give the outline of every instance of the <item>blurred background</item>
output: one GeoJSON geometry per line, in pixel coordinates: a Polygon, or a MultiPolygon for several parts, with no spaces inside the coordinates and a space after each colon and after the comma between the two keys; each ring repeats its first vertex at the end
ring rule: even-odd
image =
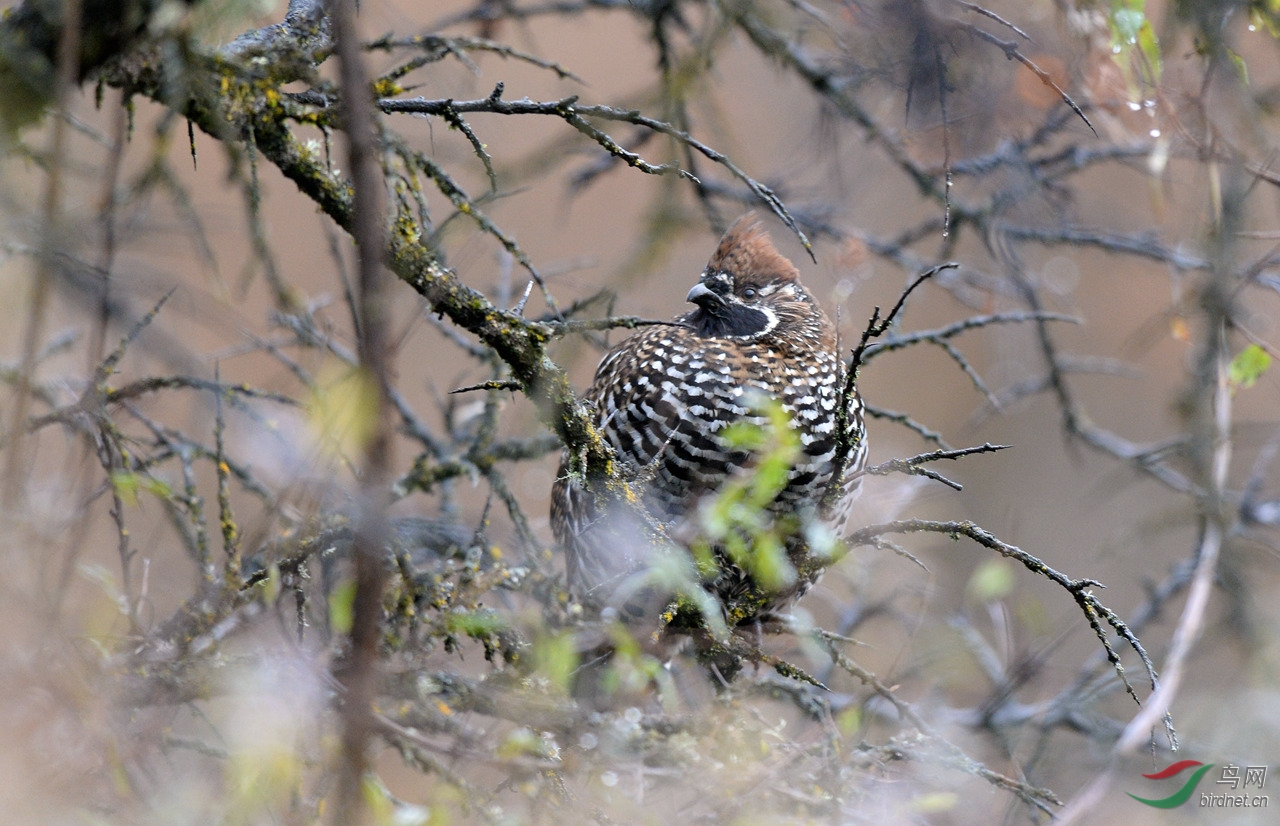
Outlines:
{"type": "MultiPolygon", "coordinates": [[[[1163,669],[1210,526],[1222,532],[1209,601],[1170,708],[1181,750],[1157,726],[1149,748],[1112,758],[1115,739],[1135,712],[1079,605],[1064,589],[978,544],[931,533],[896,539],[920,564],[883,547],[855,548],[798,607],[799,620],[858,640],[844,652],[911,708],[927,732],[803,636],[770,641],[770,649],[825,682],[827,709],[812,714],[758,668],[738,694],[715,696],[690,664],[674,669],[677,703],[557,723],[555,693],[525,673],[513,688],[493,675],[479,636],[415,650],[432,669],[527,692],[515,712],[494,715],[415,682],[436,725],[400,719],[431,742],[379,746],[373,809],[380,822],[853,822],[946,824],[1043,821],[1063,806],[1026,801],[1042,786],[1066,802],[1104,776],[1104,796],[1078,813],[1084,823],[1272,823],[1264,811],[1145,807],[1124,794],[1165,798],[1183,781],[1141,779],[1181,758],[1216,764],[1199,789],[1223,794],[1221,765],[1280,767],[1276,522],[1280,522],[1280,382],[1268,362],[1280,337],[1274,111],[1280,73],[1270,4],[801,2],[365,3],[358,22],[366,39],[438,35],[460,39],[378,92],[383,99],[485,100],[501,82],[503,99],[604,104],[673,124],[778,194],[814,251],[721,163],[625,119],[592,122],[654,165],[673,161],[703,182],[629,169],[560,118],[473,112],[464,119],[492,161],[495,188],[466,134],[443,118],[388,113],[381,122],[408,147],[431,158],[526,255],[561,310],[601,294],[579,316],[674,317],[726,224],[753,208],[840,328],[846,350],[918,273],[947,260],[959,264],[913,292],[888,340],[982,318],[968,331],[875,353],[861,374],[873,464],[935,450],[923,429],[950,446],[1011,445],[936,468],[964,490],[901,474],[868,477],[852,528],[904,519],[969,520],[1069,576],[1103,583],[1093,592],[1136,631],[1157,669],[1163,669]],[[974,766],[1026,785],[1012,791],[974,766]]],[[[248,141],[210,136],[143,93],[124,101],[118,83],[89,80],[72,88],[65,112],[13,131],[0,170],[6,461],[0,781],[7,823],[302,823],[324,818],[325,767],[335,746],[328,664],[341,623],[323,596],[304,608],[278,566],[291,542],[353,499],[350,288],[355,262],[350,238],[248,141]],[[220,520],[233,508],[247,570],[270,573],[264,589],[182,639],[204,591],[193,538],[200,531],[221,565],[220,520]],[[142,701],[129,682],[139,652],[165,663],[163,643],[216,665],[171,674],[172,697],[142,701]],[[94,386],[138,388],[103,414],[87,402],[94,386]],[[104,360],[166,295],[162,309],[104,372],[104,360]],[[178,375],[193,381],[143,388],[135,382],[178,375]]],[[[470,333],[439,317],[406,283],[394,284],[395,389],[425,433],[398,436],[392,474],[402,479],[423,455],[450,477],[397,499],[392,515],[424,519],[499,558],[546,573],[546,590],[493,591],[479,603],[545,649],[537,605],[564,571],[546,516],[560,449],[530,401],[516,391],[448,392],[504,376],[470,333]],[[492,415],[497,439],[537,447],[493,475],[464,461],[492,415]]],[[[431,185],[404,177],[388,185],[431,215],[428,240],[457,278],[505,310],[520,301],[531,276],[514,254],[431,185]]],[[[284,16],[285,3],[232,1],[153,8],[146,35],[169,60],[190,62],[284,16]]],[[[581,392],[616,331],[567,336],[549,350],[581,392]]],[[[306,151],[340,169],[346,162],[340,133],[292,124],[306,151]]],[[[366,53],[375,77],[417,54],[403,44],[366,53]]],[[[1140,700],[1152,691],[1133,649],[1114,643],[1140,700]]],[[[523,314],[536,319],[553,311],[535,286],[523,314]]],[[[292,80],[279,93],[303,94],[321,81],[292,80]]],[[[409,675],[407,648],[388,659],[409,675]]]]}

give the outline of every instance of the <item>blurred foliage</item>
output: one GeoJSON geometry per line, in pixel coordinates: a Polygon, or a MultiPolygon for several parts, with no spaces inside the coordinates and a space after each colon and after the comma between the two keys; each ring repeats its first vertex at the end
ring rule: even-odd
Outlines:
{"type": "Polygon", "coordinates": [[[1129,83],[1131,100],[1143,100],[1141,89],[1158,87],[1162,69],[1162,62],[1159,43],[1153,26],[1145,12],[1146,0],[1114,0],[1109,18],[1112,38],[1112,49],[1117,62],[1126,73],[1129,83]],[[1135,65],[1138,69],[1136,77],[1130,72],[1135,65]]]}
{"type": "Polygon", "coordinates": [[[752,472],[727,483],[703,505],[700,520],[703,534],[691,547],[704,579],[714,579],[721,575],[719,564],[711,555],[711,546],[723,546],[730,562],[746,571],[766,591],[778,592],[794,583],[797,573],[787,556],[786,546],[789,535],[801,530],[799,514],[793,520],[778,516],[770,507],[784,487],[800,451],[799,435],[790,426],[789,417],[778,400],[767,399],[756,402],[757,414],[763,414],[764,426],[743,420],[727,428],[725,436],[729,444],[753,456],[752,472]]]}
{"type": "Polygon", "coordinates": [[[1238,353],[1232,360],[1229,366],[1228,377],[1231,383],[1245,389],[1252,387],[1267,371],[1271,367],[1272,356],[1257,344],[1250,344],[1238,353]]]}

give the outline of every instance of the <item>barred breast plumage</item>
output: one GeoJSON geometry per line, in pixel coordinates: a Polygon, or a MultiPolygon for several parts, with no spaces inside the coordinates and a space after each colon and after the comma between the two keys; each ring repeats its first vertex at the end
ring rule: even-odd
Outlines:
{"type": "MultiPolygon", "coordinates": [[[[798,270],[777,251],[762,227],[747,215],[726,233],[688,299],[698,307],[667,326],[651,326],[623,341],[603,358],[586,398],[595,405],[599,430],[623,463],[619,475],[633,484],[608,488],[588,485],[569,473],[570,457],[564,456],[552,493],[552,527],[566,554],[570,586],[581,598],[604,605],[653,563],[655,552],[687,539],[694,510],[737,474],[749,472],[753,456],[725,438],[725,429],[740,420],[765,424],[759,400],[776,399],[788,416],[800,447],[785,483],[765,509],[773,518],[795,514],[802,525],[819,519],[819,504],[830,485],[837,448],[837,412],[843,379],[834,326],[800,282],[798,270]]],[[[751,609],[734,617],[739,622],[788,606],[815,582],[823,567],[807,557],[809,530],[798,530],[786,536],[786,551],[799,576],[751,609]]],[[[866,454],[861,398],[854,398],[851,410],[856,447],[850,459],[839,502],[824,519],[830,527],[842,531],[866,454]]],[[[705,578],[704,586],[726,602],[759,584],[716,547],[720,571],[705,578]]]]}

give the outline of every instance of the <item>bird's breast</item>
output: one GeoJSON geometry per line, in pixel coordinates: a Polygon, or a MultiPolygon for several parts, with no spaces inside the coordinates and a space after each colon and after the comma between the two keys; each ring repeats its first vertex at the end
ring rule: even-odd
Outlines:
{"type": "Polygon", "coordinates": [[[652,342],[632,359],[613,362],[614,371],[602,384],[611,389],[597,400],[606,437],[637,474],[646,477],[649,503],[668,517],[679,517],[695,502],[751,463],[751,455],[732,446],[723,435],[724,429],[741,420],[763,425],[768,421],[755,408],[759,396],[780,402],[799,436],[801,452],[778,504],[784,508],[819,495],[828,481],[835,450],[835,413],[839,394],[840,366],[834,354],[819,350],[800,360],[765,345],[735,346],[713,342],[694,347],[677,339],[664,337],[652,342]]]}

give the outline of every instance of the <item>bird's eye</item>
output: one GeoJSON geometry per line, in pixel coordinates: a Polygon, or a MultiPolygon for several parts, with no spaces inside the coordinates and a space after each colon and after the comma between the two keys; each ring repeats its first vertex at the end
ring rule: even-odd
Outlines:
{"type": "Polygon", "coordinates": [[[748,288],[743,291],[742,295],[745,298],[750,299],[755,297],[757,293],[756,289],[748,288]]]}

